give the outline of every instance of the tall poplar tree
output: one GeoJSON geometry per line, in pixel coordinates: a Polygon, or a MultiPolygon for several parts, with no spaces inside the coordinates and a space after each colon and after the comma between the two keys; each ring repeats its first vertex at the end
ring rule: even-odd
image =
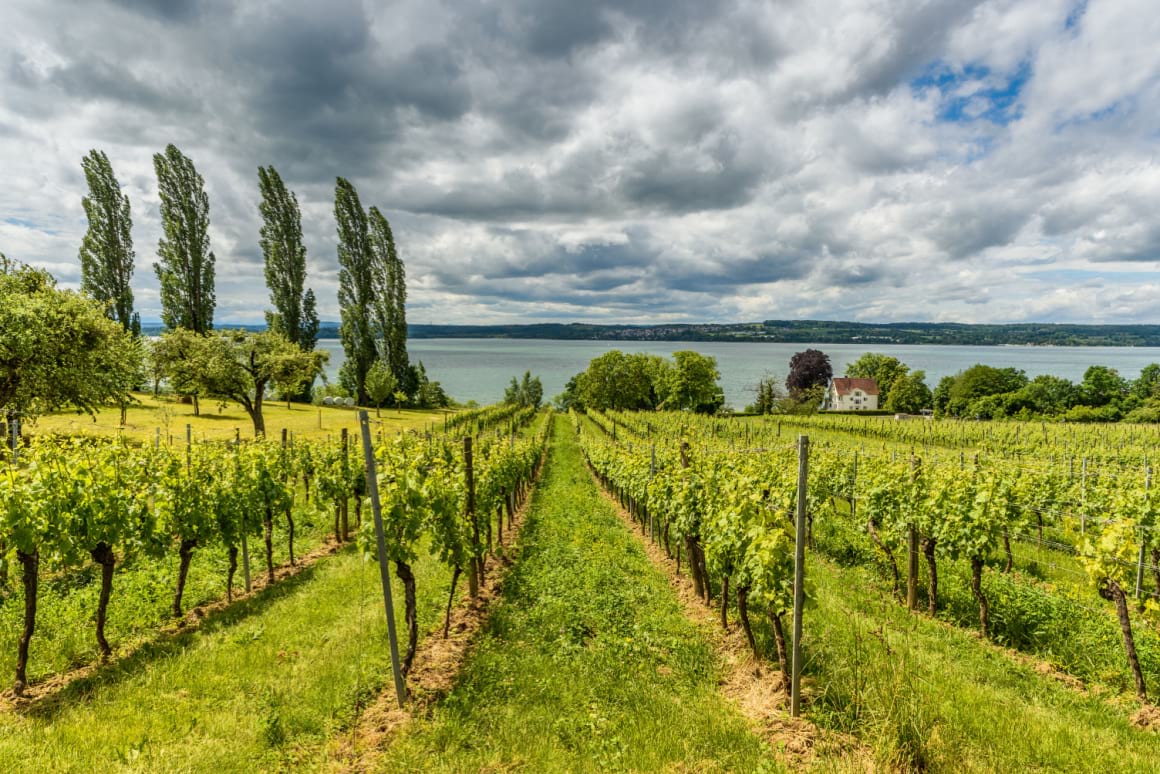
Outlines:
{"type": "Polygon", "coordinates": [[[377,356],[375,326],[372,314],[375,304],[375,274],[367,218],[354,186],[344,178],[336,179],[335,212],[338,239],[339,281],[339,300],[341,311],[340,336],[346,356],[340,375],[343,384],[356,392],[359,405],[368,405],[369,399],[366,390],[366,377],[377,356]]]}
{"type": "Polygon", "coordinates": [[[209,223],[209,204],[203,180],[191,160],[171,143],[162,154],[154,154],[154,166],[158,179],[164,235],[158,245],[159,262],[153,264],[159,280],[163,322],[169,329],[186,328],[202,335],[212,329],[215,304],[214,275],[215,256],[210,250],[208,229],[209,223]]]}
{"type": "Polygon", "coordinates": [[[133,310],[134,297],[130,284],[134,269],[134,253],[131,232],[130,202],[127,196],[122,193],[106,153],[94,149],[81,161],[90,194],[81,201],[88,220],[88,230],[83,238],[79,253],[82,271],[81,290],[106,306],[106,314],[135,336],[140,334],[140,318],[133,310]]]}
{"type": "Polygon", "coordinates": [[[289,341],[308,351],[313,350],[317,340],[319,325],[313,290],[304,290],[306,274],[306,251],[302,235],[300,208],[295,194],[287,188],[274,167],[258,168],[259,184],[262,199],[259,208],[263,221],[260,232],[260,244],[265,258],[265,278],[275,310],[266,314],[267,324],[270,330],[281,335],[289,341]]]}
{"type": "Polygon", "coordinates": [[[375,309],[378,336],[382,346],[382,356],[386,361],[392,374],[400,384],[406,384],[409,362],[406,347],[407,333],[405,311],[406,292],[404,266],[398,257],[392,231],[388,221],[377,208],[372,206],[369,211],[369,225],[376,284],[375,309]]]}

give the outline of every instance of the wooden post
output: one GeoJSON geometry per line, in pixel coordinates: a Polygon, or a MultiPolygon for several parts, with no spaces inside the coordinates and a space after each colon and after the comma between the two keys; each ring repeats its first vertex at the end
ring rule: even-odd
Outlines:
{"type": "MultiPolygon", "coordinates": [[[[909,611],[913,612],[917,606],[917,587],[919,563],[919,545],[917,527],[911,522],[908,527],[908,568],[907,591],[907,606],[909,611]]],[[[911,464],[912,480],[916,479],[918,460],[912,456],[911,464]]]]}
{"type": "Polygon", "coordinates": [[[372,446],[368,414],[365,410],[359,410],[359,416],[366,472],[367,488],[369,493],[376,534],[376,547],[386,615],[393,676],[397,699],[400,709],[404,706],[406,698],[406,690],[401,669],[387,559],[375,460],[372,446]]]}
{"type": "Polygon", "coordinates": [[[791,715],[798,718],[800,711],[800,681],[802,656],[801,651],[802,627],[802,615],[804,604],[804,572],[806,529],[806,506],[808,482],[808,435],[799,435],[798,441],[799,463],[798,469],[794,577],[793,638],[792,651],[791,692],[791,715]]]}
{"type": "Polygon", "coordinates": [[[1082,458],[1081,471],[1081,512],[1080,516],[1081,522],[1081,535],[1086,534],[1086,489],[1087,467],[1087,456],[1082,458]]]}
{"type": "Polygon", "coordinates": [[[851,487],[850,502],[851,522],[856,523],[856,484],[859,458],[859,454],[856,449],[854,453],[851,487]]]}
{"type": "Polygon", "coordinates": [[[15,466],[18,462],[19,430],[15,411],[9,411],[7,415],[7,421],[9,433],[9,441],[12,463],[15,466]]]}
{"type": "Polygon", "coordinates": [[[463,438],[464,450],[466,489],[466,514],[471,524],[473,537],[472,554],[470,559],[471,565],[469,575],[469,594],[474,600],[478,595],[482,575],[475,552],[480,543],[479,527],[475,514],[475,499],[473,465],[472,436],[468,435],[463,438]]]}
{"type": "MultiPolygon", "coordinates": [[[[650,443],[650,473],[649,475],[650,481],[655,477],[656,469],[656,458],[655,443],[650,443]]],[[[656,540],[655,518],[652,509],[649,509],[649,524],[650,538],[655,544],[656,540]]]]}
{"type": "MultiPolygon", "coordinates": [[[[1146,528],[1140,527],[1140,545],[1138,557],[1134,596],[1137,601],[1141,598],[1146,554],[1147,540],[1146,528]]],[[[1147,499],[1151,484],[1152,472],[1150,466],[1145,465],[1145,474],[1144,497],[1147,499]]]]}
{"type": "Polygon", "coordinates": [[[160,443],[160,429],[158,426],[155,430],[154,448],[155,450],[159,449],[160,443]]]}
{"type": "MultiPolygon", "coordinates": [[[[341,507],[341,541],[345,543],[349,538],[349,498],[344,497],[341,507]]],[[[344,427],[341,431],[342,468],[345,480],[349,480],[348,469],[348,429],[344,427]]]]}
{"type": "Polygon", "coordinates": [[[190,470],[191,466],[192,429],[191,431],[191,425],[187,423],[186,428],[186,448],[187,474],[190,470]]]}

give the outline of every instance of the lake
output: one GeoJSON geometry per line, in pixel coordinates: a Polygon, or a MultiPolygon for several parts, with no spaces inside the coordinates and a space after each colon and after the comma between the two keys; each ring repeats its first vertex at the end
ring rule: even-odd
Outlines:
{"type": "MultiPolygon", "coordinates": [[[[1113,367],[1124,377],[1135,378],[1146,364],[1160,361],[1160,348],[1108,347],[999,347],[932,345],[885,345],[722,342],[637,342],[524,339],[415,339],[407,342],[411,361],[422,361],[430,378],[439,381],[449,395],[461,402],[473,400],[483,404],[499,401],[512,377],[529,370],[543,382],[545,401],[562,392],[568,379],[585,368],[591,359],[611,349],[667,356],[677,350],[693,350],[716,358],[727,404],[739,410],[753,401],[755,384],[765,375],[784,383],[791,355],[808,348],[820,349],[829,356],[835,375],[842,375],[846,366],[867,351],[882,352],[898,358],[914,370],[924,370],[931,389],[942,379],[976,363],[1023,369],[1029,377],[1047,373],[1079,382],[1088,366],[1097,364],[1113,367]]],[[[339,339],[322,339],[317,347],[330,353],[327,376],[334,379],[345,357],[339,339]]]]}

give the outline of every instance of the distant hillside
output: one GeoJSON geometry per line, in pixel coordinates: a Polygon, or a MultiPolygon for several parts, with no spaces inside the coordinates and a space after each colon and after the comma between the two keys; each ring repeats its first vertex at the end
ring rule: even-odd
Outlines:
{"type": "MultiPolygon", "coordinates": [[[[902,344],[965,345],[1116,346],[1160,346],[1160,325],[1090,325],[1031,323],[1009,324],[913,323],[864,323],[802,320],[768,320],[763,322],[714,324],[671,324],[646,326],[548,323],[513,325],[409,325],[410,338],[501,338],[638,341],[715,341],[841,343],[877,345],[902,344]]],[[[339,323],[325,321],[320,328],[320,338],[337,338],[339,323]]],[[[160,324],[145,324],[142,332],[153,336],[163,328],[160,324]]],[[[239,327],[261,331],[265,325],[233,325],[225,322],[218,327],[239,327]]]]}

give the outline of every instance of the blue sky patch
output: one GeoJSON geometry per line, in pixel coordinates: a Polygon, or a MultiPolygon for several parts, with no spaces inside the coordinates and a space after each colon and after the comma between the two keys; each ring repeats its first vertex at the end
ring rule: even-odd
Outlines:
{"type": "Polygon", "coordinates": [[[1030,62],[1025,60],[1010,74],[997,73],[982,65],[967,65],[961,69],[953,68],[940,60],[930,65],[924,73],[910,81],[911,90],[917,94],[936,88],[942,97],[938,117],[941,122],[968,123],[983,121],[1005,127],[1022,115],[1021,94],[1032,73],[1030,62]]]}

